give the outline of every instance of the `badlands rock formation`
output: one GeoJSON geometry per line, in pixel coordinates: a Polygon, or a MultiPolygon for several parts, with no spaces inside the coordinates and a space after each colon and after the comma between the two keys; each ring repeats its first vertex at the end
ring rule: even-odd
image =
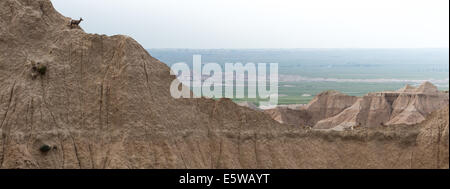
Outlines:
{"type": "Polygon", "coordinates": [[[302,109],[298,109],[298,110],[285,107],[279,107],[272,109],[264,110],[264,112],[274,119],[276,121],[280,123],[289,125],[294,126],[305,126],[310,125],[309,119],[310,121],[311,119],[311,114],[306,111],[302,109]]]}
{"type": "Polygon", "coordinates": [[[313,125],[320,120],[334,116],[341,112],[345,109],[353,105],[357,101],[357,97],[345,95],[337,91],[327,91],[319,94],[305,107],[306,111],[310,113],[312,117],[309,122],[313,125]]]}
{"type": "Polygon", "coordinates": [[[326,91],[317,95],[310,103],[305,106],[302,106],[297,109],[294,109],[286,107],[279,107],[263,111],[272,117],[272,118],[280,123],[286,124],[294,126],[314,126],[317,122],[326,118],[332,117],[338,114],[347,108],[351,106],[356,102],[358,98],[353,96],[349,96],[341,93],[337,91],[326,91]]]}
{"type": "Polygon", "coordinates": [[[448,145],[448,117],[438,111],[423,131],[414,126],[402,131],[400,127],[389,130],[372,130],[353,132],[310,131],[277,123],[264,113],[238,106],[229,100],[193,99],[172,99],[168,88],[175,77],[169,75],[169,69],[165,64],[150,56],[147,51],[134,40],[126,36],[108,36],[85,33],[81,28],[72,29],[68,26],[70,19],[59,14],[48,0],[0,0],[0,168],[82,168],[86,169],[121,168],[331,168],[448,168],[449,159],[444,154],[443,147],[448,145]],[[36,76],[33,67],[33,61],[47,67],[46,72],[36,76]],[[436,132],[438,125],[441,130],[436,132]]]}
{"type": "Polygon", "coordinates": [[[319,94],[307,105],[297,110],[280,107],[276,108],[263,111],[280,123],[299,127],[312,126],[316,129],[331,129],[340,131],[357,127],[371,127],[401,125],[412,125],[417,124],[425,120],[427,115],[449,104],[449,97],[448,93],[440,91],[432,83],[426,82],[416,88],[408,85],[403,88],[396,91],[388,91],[384,92],[370,93],[360,98],[343,94],[336,91],[327,91],[319,94]]]}
{"type": "Polygon", "coordinates": [[[323,129],[336,128],[339,130],[351,127],[359,126],[366,127],[389,126],[398,125],[410,125],[417,124],[425,120],[426,116],[432,112],[449,105],[449,97],[448,93],[438,91],[437,87],[428,82],[425,82],[417,88],[414,88],[409,85],[397,91],[391,91],[375,93],[370,93],[361,98],[353,105],[337,115],[320,121],[315,126],[316,129],[323,129]]]}
{"type": "Polygon", "coordinates": [[[219,136],[228,131],[232,131],[231,136],[240,138],[240,149],[250,154],[249,149],[254,149],[255,144],[249,145],[260,136],[256,132],[260,130],[271,133],[272,128],[277,128],[277,123],[261,113],[238,107],[229,100],[216,101],[203,99],[173,99],[169,92],[169,86],[175,78],[169,74],[169,68],[163,63],[150,56],[147,51],[134,40],[126,36],[111,36],[88,34],[80,29],[69,29],[70,19],[59,14],[53,7],[49,0],[1,0],[0,5],[0,125],[0,168],[164,168],[207,167],[214,168],[220,165],[224,167],[255,165],[253,160],[247,163],[245,158],[241,159],[242,165],[236,164],[234,159],[227,164],[221,164],[222,153],[227,152],[221,147],[227,145],[219,136]],[[33,78],[32,61],[47,66],[46,74],[33,78]],[[55,148],[44,154],[38,150],[46,144],[55,148]],[[192,138],[196,142],[187,144],[185,139],[192,138]]]}

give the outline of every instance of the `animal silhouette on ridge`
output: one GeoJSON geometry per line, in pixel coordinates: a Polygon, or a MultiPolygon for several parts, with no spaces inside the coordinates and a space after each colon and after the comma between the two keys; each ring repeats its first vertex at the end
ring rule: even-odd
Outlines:
{"type": "Polygon", "coordinates": [[[78,20],[71,20],[70,26],[72,30],[74,27],[75,26],[79,26],[79,24],[84,20],[81,18],[78,20]]]}

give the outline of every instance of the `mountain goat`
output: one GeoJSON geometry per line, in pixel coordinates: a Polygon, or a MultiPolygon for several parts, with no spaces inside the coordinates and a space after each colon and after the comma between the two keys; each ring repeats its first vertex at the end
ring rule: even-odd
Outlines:
{"type": "Polygon", "coordinates": [[[81,18],[78,20],[71,20],[70,27],[73,28],[75,26],[79,26],[79,24],[84,20],[81,18]]]}

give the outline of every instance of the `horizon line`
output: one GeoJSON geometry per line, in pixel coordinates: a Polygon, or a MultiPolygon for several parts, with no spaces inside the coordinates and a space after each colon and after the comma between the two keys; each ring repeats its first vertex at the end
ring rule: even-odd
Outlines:
{"type": "Polygon", "coordinates": [[[153,47],[151,48],[144,48],[147,49],[160,49],[177,50],[181,50],[179,49],[186,50],[285,50],[300,49],[298,50],[305,49],[335,49],[337,50],[342,49],[347,49],[357,50],[362,49],[360,50],[369,49],[394,49],[392,50],[399,49],[412,49],[410,50],[419,49],[450,49],[450,47],[416,47],[418,48],[412,47],[398,47],[400,48],[393,47],[395,48],[389,47],[377,47],[371,48],[373,47],[355,48],[187,48],[173,47],[165,48],[153,47]]]}

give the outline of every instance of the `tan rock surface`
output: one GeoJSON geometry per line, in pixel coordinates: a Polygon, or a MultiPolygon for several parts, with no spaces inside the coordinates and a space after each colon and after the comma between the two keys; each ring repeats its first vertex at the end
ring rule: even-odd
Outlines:
{"type": "Polygon", "coordinates": [[[360,124],[357,119],[361,108],[361,104],[363,100],[364,99],[358,99],[352,106],[346,109],[335,117],[331,117],[320,121],[313,127],[316,129],[328,129],[333,128],[335,127],[344,129],[348,129],[352,127],[357,126],[360,124]]]}
{"type": "Polygon", "coordinates": [[[370,93],[364,96],[360,102],[355,103],[352,107],[347,109],[335,116],[319,121],[314,127],[318,129],[327,129],[344,126],[347,127],[355,126],[372,127],[384,126],[403,125],[412,125],[420,123],[425,120],[426,116],[435,111],[443,107],[448,106],[449,102],[449,98],[448,93],[438,91],[436,87],[428,82],[427,81],[416,89],[410,86],[407,86],[397,91],[389,92],[370,93]]]}
{"type": "Polygon", "coordinates": [[[421,131],[417,139],[417,143],[419,144],[419,148],[416,150],[413,162],[414,162],[413,167],[427,167],[442,168],[449,169],[449,117],[449,107],[447,106],[440,110],[433,113],[429,116],[427,120],[420,124],[421,131]],[[427,158],[435,159],[435,161],[415,161],[415,159],[429,159],[427,158]],[[425,163],[423,164],[415,164],[418,162],[425,163]]]}
{"type": "MultiPolygon", "coordinates": [[[[81,28],[71,30],[68,26],[70,20],[55,11],[49,0],[0,0],[0,168],[173,168],[389,168],[448,168],[448,160],[432,153],[425,156],[412,155],[422,153],[422,143],[416,143],[417,135],[422,136],[419,141],[426,141],[427,147],[436,148],[442,143],[429,139],[428,134],[421,134],[418,129],[387,131],[332,132],[309,131],[277,123],[264,113],[238,106],[230,100],[192,99],[174,99],[169,96],[169,85],[175,77],[169,76],[169,68],[163,63],[150,56],[146,50],[131,38],[124,36],[106,36],[85,33],[81,28]],[[32,61],[48,66],[46,74],[32,79],[32,61]],[[45,144],[53,148],[44,154],[38,150],[45,144]],[[438,160],[443,163],[432,164],[438,160]]],[[[443,133],[448,133],[448,117],[447,126],[443,133]]]]}
{"type": "Polygon", "coordinates": [[[304,106],[302,106],[297,109],[279,107],[272,109],[265,110],[264,112],[280,123],[294,126],[305,127],[310,127],[314,126],[318,122],[325,119],[332,117],[340,113],[354,104],[358,99],[357,97],[345,95],[337,91],[326,91],[317,95],[311,102],[304,106]]]}
{"type": "Polygon", "coordinates": [[[270,117],[280,123],[298,127],[303,127],[308,126],[310,125],[309,120],[311,120],[311,114],[309,114],[306,110],[302,109],[297,109],[299,110],[292,109],[285,107],[279,107],[272,109],[264,110],[264,113],[268,114],[270,117]]]}
{"type": "Polygon", "coordinates": [[[357,101],[357,97],[346,95],[341,93],[337,91],[326,91],[317,95],[305,108],[312,116],[312,118],[310,121],[313,125],[317,122],[323,119],[335,116],[341,112],[345,109],[353,105],[357,101]]]}

